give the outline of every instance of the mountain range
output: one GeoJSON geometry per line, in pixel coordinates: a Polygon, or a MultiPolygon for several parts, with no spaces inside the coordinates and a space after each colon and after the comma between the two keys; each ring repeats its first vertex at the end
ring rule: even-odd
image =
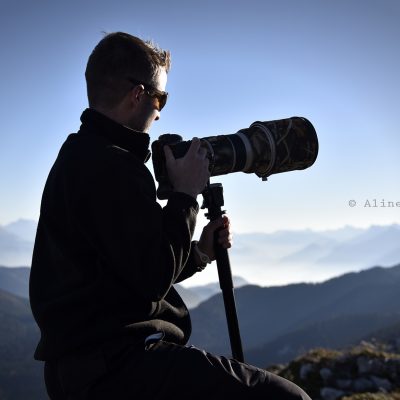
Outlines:
{"type": "MultiPolygon", "coordinates": [[[[7,225],[3,227],[0,225],[0,264],[10,266],[30,266],[31,262],[33,247],[34,237],[29,237],[25,234],[20,234],[23,232],[18,232],[12,228],[17,225],[7,225]]],[[[29,222],[25,225],[32,225],[29,222]]]]}
{"type": "MultiPolygon", "coordinates": [[[[305,283],[271,287],[261,287],[253,285],[247,285],[235,291],[238,318],[246,360],[262,367],[269,363],[286,362],[308,349],[317,346],[339,347],[348,345],[375,331],[388,327],[392,324],[400,321],[400,265],[389,268],[375,267],[356,273],[348,273],[321,283],[305,283]]],[[[221,295],[215,295],[191,311],[193,329],[191,344],[218,354],[230,355],[229,338],[226,325],[226,318],[221,295]]]]}
{"type": "MultiPolygon", "coordinates": [[[[236,301],[240,328],[246,361],[262,368],[277,363],[284,363],[315,347],[339,348],[357,343],[376,334],[380,338],[400,337],[400,295],[400,265],[388,268],[375,267],[355,273],[348,273],[321,283],[306,283],[269,287],[246,285],[236,289],[236,301]]],[[[27,295],[29,268],[14,268],[0,267],[0,399],[45,399],[41,364],[33,360],[33,352],[39,337],[39,332],[30,311],[27,295]]],[[[229,356],[230,352],[225,313],[221,294],[217,293],[191,310],[193,332],[189,343],[212,352],[229,356]]]]}
{"type": "Polygon", "coordinates": [[[358,271],[375,265],[386,266],[394,265],[400,261],[400,225],[393,224],[384,226],[372,226],[366,229],[347,227],[335,230],[321,231],[304,230],[292,231],[279,231],[272,233],[239,234],[234,236],[234,245],[230,251],[232,266],[234,273],[257,285],[269,286],[300,282],[321,282],[347,272],[358,271]]]}
{"type": "MultiPolygon", "coordinates": [[[[364,229],[351,227],[319,232],[310,230],[284,231],[268,233],[236,234],[230,256],[235,279],[235,292],[240,329],[246,361],[260,367],[287,362],[314,347],[341,348],[373,336],[384,338],[400,336],[400,265],[395,266],[400,260],[400,225],[386,225],[364,229]],[[364,268],[379,265],[369,269],[364,268]]],[[[29,220],[21,220],[0,227],[0,264],[9,266],[0,268],[0,399],[16,400],[29,398],[38,400],[46,398],[42,375],[42,364],[33,360],[33,352],[39,337],[39,331],[31,314],[28,299],[29,268],[37,222],[29,220]]],[[[193,330],[189,343],[215,353],[230,356],[229,338],[226,325],[226,317],[218,282],[205,285],[188,287],[175,285],[191,310],[193,330]]]]}
{"type": "MultiPolygon", "coordinates": [[[[219,282],[213,282],[208,284],[195,286],[191,286],[190,288],[186,288],[179,284],[176,284],[175,287],[189,309],[194,308],[204,301],[216,294],[221,293],[219,282]]],[[[233,283],[235,288],[237,288],[249,284],[246,280],[238,276],[233,276],[233,283]]]]}
{"type": "MultiPolygon", "coordinates": [[[[234,234],[234,245],[230,251],[230,258],[234,275],[241,276],[248,282],[264,286],[280,285],[298,282],[320,282],[346,272],[357,271],[374,265],[387,266],[396,264],[400,259],[400,224],[373,226],[364,229],[347,226],[339,229],[322,231],[304,230],[284,230],[271,233],[260,233],[234,234]]],[[[0,226],[0,265],[14,266],[30,266],[37,223],[31,220],[19,220],[7,225],[0,226]]],[[[205,277],[207,273],[207,269],[201,274],[205,277]]]]}

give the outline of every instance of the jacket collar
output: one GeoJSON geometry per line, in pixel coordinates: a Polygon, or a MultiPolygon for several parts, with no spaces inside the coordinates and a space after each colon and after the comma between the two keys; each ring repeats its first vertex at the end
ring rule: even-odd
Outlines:
{"type": "Polygon", "coordinates": [[[118,123],[97,111],[93,109],[88,108],[81,114],[81,120],[82,124],[78,133],[83,134],[92,134],[101,136],[107,138],[111,143],[132,153],[144,162],[147,162],[151,154],[149,150],[150,136],[146,133],[133,130],[118,123]]]}

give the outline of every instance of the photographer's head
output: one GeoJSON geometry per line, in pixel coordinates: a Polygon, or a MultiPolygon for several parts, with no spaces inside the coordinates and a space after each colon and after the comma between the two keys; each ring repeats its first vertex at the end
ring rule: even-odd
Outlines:
{"type": "Polygon", "coordinates": [[[97,45],[90,56],[87,65],[85,74],[87,83],[87,93],[90,107],[104,114],[122,124],[139,131],[148,132],[153,121],[159,119],[160,112],[167,100],[167,94],[165,90],[170,63],[170,53],[157,47],[152,43],[122,32],[107,34],[97,45]]]}

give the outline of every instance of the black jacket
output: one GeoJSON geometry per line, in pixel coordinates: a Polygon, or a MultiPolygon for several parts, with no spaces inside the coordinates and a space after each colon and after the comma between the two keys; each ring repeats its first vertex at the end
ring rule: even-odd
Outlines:
{"type": "Polygon", "coordinates": [[[144,163],[148,157],[149,136],[145,133],[133,131],[118,124],[94,110],[86,109],[81,118],[82,124],[78,133],[69,135],[62,147],[48,177],[43,193],[40,217],[35,241],[30,280],[30,300],[33,314],[41,330],[41,338],[34,356],[40,360],[52,360],[75,350],[96,345],[110,339],[128,335],[137,340],[157,331],[164,331],[166,339],[184,345],[190,336],[191,328],[188,310],[172,285],[195,274],[196,268],[191,251],[191,244],[198,208],[196,200],[184,193],[173,193],[164,209],[157,203],[154,181],[144,163]]]}

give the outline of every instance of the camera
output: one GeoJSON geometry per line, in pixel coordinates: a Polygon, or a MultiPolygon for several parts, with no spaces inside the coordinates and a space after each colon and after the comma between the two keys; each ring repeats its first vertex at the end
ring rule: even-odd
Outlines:
{"type": "MultiPolygon", "coordinates": [[[[233,134],[212,136],[201,138],[201,146],[206,149],[209,160],[210,176],[217,176],[237,172],[254,173],[264,181],[271,175],[288,171],[305,169],[309,167],[315,162],[318,152],[318,140],[316,132],[310,121],[302,117],[293,117],[285,119],[252,123],[249,128],[244,128],[233,134]]],[[[173,188],[169,180],[168,176],[163,148],[166,144],[170,147],[175,158],[182,158],[190,147],[191,141],[184,141],[180,135],[174,134],[164,134],[152,143],[152,158],[155,176],[158,183],[157,196],[160,200],[167,199],[173,188]]]]}

